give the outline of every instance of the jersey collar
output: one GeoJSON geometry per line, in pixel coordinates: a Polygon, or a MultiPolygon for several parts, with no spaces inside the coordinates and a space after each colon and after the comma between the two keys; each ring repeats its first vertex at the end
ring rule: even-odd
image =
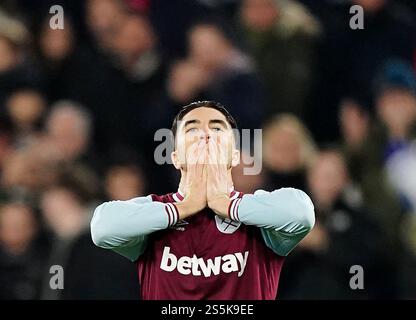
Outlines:
{"type": "MultiPolygon", "coordinates": [[[[175,201],[175,202],[179,202],[183,200],[184,199],[184,195],[181,190],[178,189],[178,191],[172,195],[172,196],[175,201]]],[[[239,197],[240,192],[236,191],[233,187],[232,190],[230,194],[230,200],[233,200],[239,197]]]]}

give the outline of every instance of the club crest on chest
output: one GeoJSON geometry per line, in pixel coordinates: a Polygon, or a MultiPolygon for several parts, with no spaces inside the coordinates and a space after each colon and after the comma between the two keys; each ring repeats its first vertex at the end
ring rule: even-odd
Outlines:
{"type": "Polygon", "coordinates": [[[218,229],[221,233],[227,234],[231,234],[233,233],[240,227],[241,223],[241,222],[234,221],[227,218],[219,217],[221,216],[216,215],[215,218],[216,225],[218,229]]]}

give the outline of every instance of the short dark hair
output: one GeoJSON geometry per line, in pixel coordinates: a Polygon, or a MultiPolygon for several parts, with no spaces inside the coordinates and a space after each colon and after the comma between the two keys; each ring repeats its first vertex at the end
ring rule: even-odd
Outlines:
{"type": "Polygon", "coordinates": [[[175,142],[178,122],[182,120],[186,114],[193,110],[197,108],[203,107],[210,108],[217,110],[223,114],[228,122],[232,129],[237,129],[237,124],[234,118],[224,106],[218,102],[214,101],[197,101],[184,106],[180,110],[175,117],[172,124],[173,141],[175,142]]]}

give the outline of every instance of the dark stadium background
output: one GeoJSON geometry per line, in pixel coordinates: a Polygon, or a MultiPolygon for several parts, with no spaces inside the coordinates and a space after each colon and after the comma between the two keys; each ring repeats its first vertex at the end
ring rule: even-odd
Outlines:
{"type": "Polygon", "coordinates": [[[317,215],[315,228],[288,257],[282,272],[278,297],[282,299],[343,299],[416,298],[416,73],[416,14],[414,1],[362,0],[286,1],[282,0],[76,0],[60,1],[0,0],[0,299],[135,299],[139,296],[135,266],[117,254],[94,247],[90,237],[89,224],[94,207],[102,201],[175,191],[178,176],[169,165],[157,166],[153,158],[155,130],[169,127],[180,106],[196,100],[214,99],[226,105],[242,128],[263,128],[263,171],[257,176],[242,175],[242,166],[234,171],[235,189],[245,192],[289,186],[305,189],[314,201],[317,215]],[[349,9],[354,3],[364,7],[364,30],[351,30],[349,9]],[[60,5],[64,8],[65,26],[62,31],[49,28],[51,5],[60,5]],[[63,265],[65,277],[64,290],[50,290],[51,265],[63,265]],[[350,289],[350,268],[359,264],[364,270],[364,290],[350,289]]]}

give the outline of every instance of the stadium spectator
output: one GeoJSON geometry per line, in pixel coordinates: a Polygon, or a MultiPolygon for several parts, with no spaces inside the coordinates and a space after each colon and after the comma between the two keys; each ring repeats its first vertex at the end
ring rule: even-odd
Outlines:
{"type": "Polygon", "coordinates": [[[108,200],[127,200],[141,196],[143,196],[145,192],[145,183],[143,174],[140,168],[133,164],[129,165],[121,165],[123,164],[111,166],[108,170],[105,179],[105,190],[108,200]]]}
{"type": "Polygon", "coordinates": [[[291,112],[304,119],[307,99],[310,93],[316,74],[314,67],[317,40],[322,30],[319,21],[302,5],[296,1],[254,0],[244,0],[242,4],[239,18],[242,31],[250,52],[255,59],[259,72],[267,90],[268,106],[267,110],[269,115],[279,112],[291,112]]]}
{"type": "Polygon", "coordinates": [[[263,153],[264,167],[266,178],[266,185],[271,188],[290,187],[305,188],[306,184],[305,177],[305,171],[308,164],[314,158],[316,148],[312,138],[308,132],[307,128],[294,116],[289,114],[278,115],[271,119],[264,129],[263,142],[263,153]]]}
{"type": "Polygon", "coordinates": [[[84,110],[68,101],[63,101],[52,106],[51,112],[46,120],[46,127],[45,131],[24,148],[14,150],[6,157],[2,174],[2,184],[10,194],[23,194],[37,198],[44,189],[58,181],[61,175],[68,172],[88,182],[90,193],[94,193],[97,184],[96,171],[100,168],[100,164],[94,160],[94,156],[88,148],[91,122],[88,115],[84,110]]]}
{"type": "MultiPolygon", "coordinates": [[[[376,218],[382,223],[386,234],[390,235],[392,242],[398,243],[399,227],[405,206],[401,203],[398,195],[388,180],[385,166],[387,161],[398,151],[409,146],[410,142],[415,136],[416,114],[415,83],[413,71],[400,62],[390,62],[384,67],[382,72],[378,77],[377,88],[375,100],[375,108],[378,116],[376,121],[369,125],[365,115],[365,111],[358,111],[362,115],[349,118],[345,117],[342,126],[346,128],[356,121],[355,127],[365,127],[356,129],[360,137],[354,148],[346,148],[348,161],[353,179],[359,184],[363,192],[364,200],[368,207],[376,214],[376,218]]],[[[346,137],[347,141],[351,139],[346,137]]],[[[348,132],[347,128],[344,133],[348,132]]]]}
{"type": "Polygon", "coordinates": [[[126,8],[122,0],[88,0],[86,3],[86,22],[98,48],[104,51],[111,50],[118,31],[122,23],[126,16],[126,8]]]}
{"type": "Polygon", "coordinates": [[[0,6],[0,92],[0,110],[2,114],[4,111],[2,105],[6,96],[14,89],[17,87],[25,85],[38,85],[41,81],[39,72],[37,71],[32,62],[32,58],[28,53],[30,34],[24,24],[19,20],[5,13],[0,6]]]}
{"type": "Polygon", "coordinates": [[[46,122],[46,134],[52,144],[61,152],[62,156],[66,161],[72,161],[82,157],[87,150],[92,124],[89,114],[79,106],[69,101],[61,101],[52,106],[51,111],[46,122]]]}
{"type": "Polygon", "coordinates": [[[285,288],[282,282],[281,298],[304,299],[365,299],[391,297],[395,294],[395,271],[393,267],[387,268],[385,247],[387,243],[377,223],[370,219],[365,209],[361,207],[355,195],[351,195],[351,186],[345,161],[339,151],[328,149],[320,152],[308,168],[308,189],[315,205],[316,215],[316,225],[312,232],[302,241],[298,250],[294,252],[293,256],[287,258],[287,274],[282,278],[288,281],[285,288]],[[352,290],[349,284],[351,275],[349,271],[352,265],[359,265],[363,267],[366,276],[364,290],[352,290]],[[380,277],[383,277],[383,283],[380,283],[380,277]]]}
{"type": "Polygon", "coordinates": [[[187,58],[174,64],[169,80],[169,94],[176,103],[182,105],[194,100],[217,100],[228,106],[231,113],[235,115],[240,128],[256,129],[262,125],[264,114],[264,93],[258,80],[252,62],[249,57],[237,48],[217,23],[203,22],[195,25],[190,29],[188,40],[189,51],[187,58]]]}
{"type": "Polygon", "coordinates": [[[41,122],[47,107],[47,103],[43,94],[35,88],[27,88],[21,88],[14,91],[8,96],[5,104],[9,118],[10,118],[13,128],[14,142],[13,140],[14,147],[18,149],[28,145],[39,136],[41,122]]]}
{"type": "Polygon", "coordinates": [[[19,300],[36,299],[40,299],[40,290],[42,277],[45,266],[45,261],[47,253],[47,244],[40,241],[39,232],[40,227],[31,206],[26,204],[11,201],[4,204],[0,207],[0,299],[15,299],[19,300]]]}
{"type": "MultiPolygon", "coordinates": [[[[51,241],[52,246],[48,261],[48,266],[57,265],[62,266],[65,270],[74,241],[84,232],[88,231],[89,212],[85,195],[75,181],[68,181],[66,182],[61,182],[57,185],[51,186],[43,193],[40,200],[40,204],[42,215],[51,233],[52,240],[51,241]]],[[[49,285],[49,278],[45,277],[42,289],[42,299],[59,299],[61,294],[59,290],[53,290],[49,285]]]]}
{"type": "Polygon", "coordinates": [[[95,248],[84,225],[94,201],[132,198],[145,194],[147,190],[160,194],[172,191],[177,175],[166,165],[155,164],[155,148],[165,141],[155,141],[155,131],[171,127],[171,120],[179,107],[194,100],[214,99],[228,107],[242,128],[263,128],[263,171],[257,175],[243,175],[243,169],[252,166],[243,162],[234,170],[235,188],[248,193],[257,188],[269,190],[285,186],[309,189],[316,203],[318,218],[313,233],[294,254],[292,273],[282,273],[281,297],[339,298],[390,297],[416,298],[415,181],[414,144],[416,140],[415,7],[412,1],[366,0],[341,1],[285,0],[45,0],[41,3],[25,0],[2,0],[0,6],[0,230],[0,299],[41,298],[39,276],[48,290],[50,264],[44,264],[52,246],[51,264],[57,254],[57,261],[65,264],[65,289],[59,297],[52,295],[48,298],[77,299],[138,298],[137,277],[129,264],[117,255],[95,248]],[[359,296],[348,290],[348,264],[357,264],[353,256],[365,265],[370,287],[359,296]],[[354,3],[364,7],[364,30],[351,30],[349,9],[354,3]],[[50,29],[50,6],[63,5],[65,21],[63,30],[50,29]],[[320,146],[327,142],[341,146],[348,166],[346,175],[344,161],[337,150],[317,152],[314,141],[320,146]],[[57,234],[60,227],[74,230],[67,240],[57,234]],[[386,287],[376,286],[372,280],[376,277],[386,279],[386,287]],[[348,229],[338,229],[348,221],[352,223],[348,229]],[[37,217],[39,206],[46,221],[37,217]],[[51,235],[43,233],[47,224],[51,235]],[[377,268],[368,258],[378,262],[377,268]]]}
{"type": "Polygon", "coordinates": [[[80,181],[75,181],[72,176],[62,180],[56,185],[51,187],[42,194],[41,207],[42,213],[51,233],[51,250],[48,260],[48,266],[58,265],[63,267],[65,277],[64,281],[65,285],[64,290],[51,290],[49,283],[49,273],[43,280],[42,294],[41,298],[50,300],[63,299],[138,299],[138,287],[134,267],[116,255],[96,248],[91,241],[88,225],[91,218],[91,199],[85,190],[86,186],[80,181]]]}
{"type": "Polygon", "coordinates": [[[27,43],[28,32],[23,24],[19,21],[9,16],[4,12],[0,10],[0,41],[0,73],[4,73],[17,67],[23,60],[23,48],[27,43]]]}
{"type": "Polygon", "coordinates": [[[261,189],[264,185],[264,176],[263,172],[255,174],[250,174],[249,171],[244,171],[247,170],[254,169],[255,163],[255,158],[252,163],[247,163],[250,158],[247,152],[242,151],[239,165],[234,168],[232,172],[233,179],[234,183],[234,188],[239,191],[245,193],[252,193],[256,190],[261,189]],[[246,155],[242,154],[246,152],[246,155]]]}
{"type": "Polygon", "coordinates": [[[350,2],[327,2],[312,7],[325,7],[321,20],[326,27],[324,40],[320,49],[318,66],[319,74],[319,83],[314,93],[313,103],[310,109],[310,122],[311,129],[319,142],[332,142],[339,138],[339,133],[336,120],[340,101],[344,96],[351,96],[362,102],[363,106],[373,112],[374,100],[373,84],[381,67],[390,59],[402,59],[410,64],[414,59],[415,42],[416,36],[415,13],[403,6],[398,1],[382,0],[354,0],[352,4],[357,4],[363,7],[364,28],[356,30],[350,29],[350,21],[353,15],[349,14],[350,2]]]}

